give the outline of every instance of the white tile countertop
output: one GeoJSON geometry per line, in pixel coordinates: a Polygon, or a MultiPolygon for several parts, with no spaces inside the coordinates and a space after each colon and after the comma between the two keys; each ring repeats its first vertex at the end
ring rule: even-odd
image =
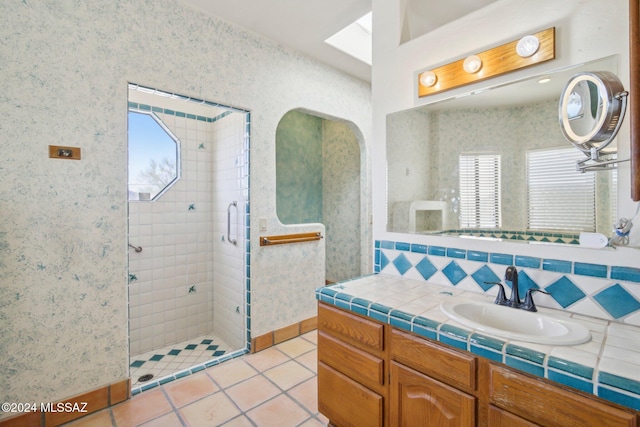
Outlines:
{"type": "Polygon", "coordinates": [[[539,313],[569,318],[574,322],[582,324],[590,330],[592,339],[584,344],[565,346],[551,346],[511,340],[497,337],[471,329],[448,318],[440,309],[440,304],[453,298],[492,302],[494,298],[487,295],[395,276],[377,274],[353,279],[317,289],[316,296],[318,300],[461,349],[535,375],[588,392],[611,401],[640,411],[640,327],[590,317],[561,310],[538,308],[539,313]]]}

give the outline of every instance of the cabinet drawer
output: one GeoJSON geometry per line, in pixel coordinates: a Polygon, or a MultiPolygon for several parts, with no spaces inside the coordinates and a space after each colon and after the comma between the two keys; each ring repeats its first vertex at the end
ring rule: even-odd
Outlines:
{"type": "Polygon", "coordinates": [[[492,405],[489,405],[488,416],[488,425],[492,427],[537,427],[540,425],[531,422],[508,412],[498,408],[492,405]]]}
{"type": "Polygon", "coordinates": [[[425,339],[416,337],[407,333],[392,329],[391,336],[391,354],[393,359],[418,371],[469,392],[476,391],[476,380],[477,360],[475,356],[450,349],[425,339]]]}
{"type": "Polygon", "coordinates": [[[534,420],[541,425],[558,426],[593,426],[597,425],[636,427],[636,415],[617,408],[590,397],[557,387],[542,380],[529,377],[500,366],[491,364],[489,368],[489,399],[492,404],[515,414],[534,420]]]}
{"type": "Polygon", "coordinates": [[[329,334],[359,348],[379,354],[383,351],[384,347],[383,337],[384,335],[384,326],[379,323],[365,319],[351,313],[320,303],[318,305],[318,330],[329,334]]]}
{"type": "Polygon", "coordinates": [[[330,336],[323,332],[318,332],[318,360],[330,366],[340,372],[370,388],[379,388],[384,385],[384,361],[363,351],[343,343],[339,340],[330,336]]]}
{"type": "Polygon", "coordinates": [[[359,384],[320,361],[318,367],[318,410],[328,418],[336,425],[343,427],[383,427],[383,397],[359,384]]]}

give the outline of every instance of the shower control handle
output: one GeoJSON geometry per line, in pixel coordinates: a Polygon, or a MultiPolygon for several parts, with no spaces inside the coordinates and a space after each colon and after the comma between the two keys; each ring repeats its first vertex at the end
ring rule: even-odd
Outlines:
{"type": "Polygon", "coordinates": [[[234,246],[237,245],[237,239],[232,239],[231,236],[231,206],[236,207],[236,211],[237,209],[237,203],[238,202],[234,201],[229,204],[227,211],[227,241],[234,245],[234,246]]]}

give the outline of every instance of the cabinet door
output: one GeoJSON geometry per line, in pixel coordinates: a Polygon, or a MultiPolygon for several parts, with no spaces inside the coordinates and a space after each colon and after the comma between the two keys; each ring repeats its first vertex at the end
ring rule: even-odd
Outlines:
{"type": "Polygon", "coordinates": [[[475,425],[475,398],[465,393],[402,365],[391,362],[391,386],[390,405],[391,427],[397,427],[401,426],[408,427],[420,426],[425,427],[463,427],[475,425]]]}
{"type": "Polygon", "coordinates": [[[334,424],[341,427],[383,427],[383,397],[377,394],[330,367],[319,361],[318,366],[318,410],[323,414],[334,424]]]}

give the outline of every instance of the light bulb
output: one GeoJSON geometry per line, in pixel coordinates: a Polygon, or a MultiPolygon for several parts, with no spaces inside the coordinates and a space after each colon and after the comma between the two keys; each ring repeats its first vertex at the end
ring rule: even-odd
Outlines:
{"type": "Polygon", "coordinates": [[[430,87],[434,86],[437,80],[437,77],[435,73],[431,71],[426,71],[421,74],[419,78],[420,84],[426,87],[430,87]]]}
{"type": "Polygon", "coordinates": [[[477,72],[481,69],[482,65],[482,60],[476,55],[471,55],[465,59],[463,65],[463,69],[468,73],[473,74],[477,72]]]}

